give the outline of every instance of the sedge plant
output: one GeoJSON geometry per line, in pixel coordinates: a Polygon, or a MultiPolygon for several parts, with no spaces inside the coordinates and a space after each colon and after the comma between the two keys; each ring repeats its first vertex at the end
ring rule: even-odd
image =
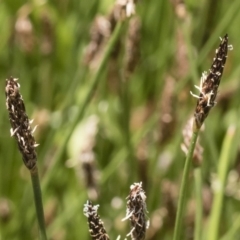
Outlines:
{"type": "Polygon", "coordinates": [[[221,39],[221,43],[216,51],[216,56],[214,57],[212,65],[208,73],[204,72],[201,78],[200,86],[194,86],[199,90],[200,94],[199,95],[191,94],[198,99],[197,104],[194,115],[193,125],[192,132],[192,137],[190,145],[187,156],[185,162],[178,203],[176,220],[174,230],[174,235],[173,239],[177,240],[181,239],[181,226],[183,218],[183,214],[185,209],[187,190],[188,190],[188,179],[191,167],[193,154],[196,143],[201,127],[203,124],[211,109],[215,104],[215,100],[217,95],[218,89],[223,72],[227,57],[228,49],[232,50],[232,46],[228,44],[228,36],[227,34],[221,39]]]}

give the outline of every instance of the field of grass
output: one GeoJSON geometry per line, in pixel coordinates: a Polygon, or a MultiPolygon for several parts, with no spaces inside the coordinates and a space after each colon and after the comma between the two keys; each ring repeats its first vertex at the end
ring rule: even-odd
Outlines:
{"type": "Polygon", "coordinates": [[[88,230],[87,218],[83,213],[83,207],[87,200],[100,205],[98,210],[110,239],[124,238],[130,231],[129,221],[121,221],[126,215],[126,199],[133,183],[142,182],[145,193],[150,225],[146,232],[146,240],[172,240],[173,236],[180,188],[186,156],[182,149],[189,147],[189,132],[182,133],[187,123],[194,113],[197,101],[189,92],[200,95],[194,84],[199,86],[202,72],[210,69],[220,38],[227,34],[234,51],[229,51],[215,105],[202,127],[190,171],[180,239],[185,240],[237,240],[240,234],[240,84],[240,29],[240,1],[215,0],[139,0],[136,4],[136,12],[130,19],[117,15],[125,11],[116,7],[114,0],[52,0],[46,1],[1,0],[0,8],[0,115],[0,240],[38,239],[38,225],[36,217],[30,175],[23,163],[15,139],[10,137],[10,126],[5,101],[5,80],[11,76],[18,79],[29,119],[34,119],[32,126],[38,126],[34,134],[37,144],[38,166],[48,239],[56,240],[71,239],[91,239],[88,230]]]}

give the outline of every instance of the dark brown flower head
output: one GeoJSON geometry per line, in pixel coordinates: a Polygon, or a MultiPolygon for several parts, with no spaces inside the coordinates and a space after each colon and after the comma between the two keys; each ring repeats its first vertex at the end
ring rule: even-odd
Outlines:
{"type": "Polygon", "coordinates": [[[88,219],[89,231],[91,236],[93,240],[108,240],[110,239],[106,232],[105,228],[104,228],[102,220],[101,221],[100,217],[97,212],[99,205],[95,205],[95,206],[89,201],[88,200],[86,204],[84,204],[84,211],[83,209],[84,214],[88,219]]]}
{"type": "Polygon", "coordinates": [[[127,236],[131,235],[132,240],[144,240],[145,238],[146,229],[149,227],[149,222],[147,219],[147,215],[146,200],[146,196],[142,188],[142,183],[134,183],[130,188],[130,193],[128,197],[127,198],[127,209],[126,216],[122,221],[129,219],[131,223],[132,228],[130,232],[127,236]]]}
{"type": "Polygon", "coordinates": [[[195,126],[193,126],[197,129],[200,129],[205,119],[208,115],[211,108],[215,105],[215,101],[218,89],[227,57],[228,49],[232,51],[232,45],[228,45],[228,35],[226,34],[222,40],[221,38],[221,42],[218,49],[216,51],[216,55],[214,59],[211,67],[208,74],[204,72],[201,78],[200,86],[195,86],[200,92],[199,96],[196,95],[191,93],[193,96],[198,98],[197,104],[194,116],[195,118],[195,126]]]}
{"type": "Polygon", "coordinates": [[[6,86],[5,90],[6,98],[6,106],[9,113],[9,119],[12,127],[10,131],[12,136],[16,138],[18,145],[20,153],[21,152],[24,163],[29,170],[35,169],[37,158],[35,148],[37,145],[33,136],[32,133],[34,130],[32,131],[30,126],[31,122],[28,117],[26,113],[24,103],[22,97],[19,92],[20,85],[17,83],[17,79],[11,77],[6,80],[6,86]]]}

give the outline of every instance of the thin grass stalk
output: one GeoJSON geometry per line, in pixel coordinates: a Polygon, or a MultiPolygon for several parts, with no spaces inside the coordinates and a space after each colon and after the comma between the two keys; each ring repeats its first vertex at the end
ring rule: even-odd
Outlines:
{"type": "Polygon", "coordinates": [[[194,236],[194,240],[199,240],[201,239],[202,225],[202,214],[203,210],[202,201],[202,174],[201,169],[202,168],[198,167],[194,170],[195,188],[195,196],[196,204],[195,223],[194,236]]]}
{"type": "MultiPolygon", "coordinates": [[[[129,156],[127,156],[130,168],[132,169],[136,169],[138,168],[136,158],[134,153],[134,149],[131,137],[129,122],[130,123],[130,111],[131,106],[129,88],[129,82],[126,76],[127,75],[123,76],[125,74],[122,74],[121,82],[120,97],[121,102],[124,114],[122,114],[124,142],[128,153],[126,154],[129,156]]],[[[129,181],[131,181],[131,182],[136,178],[135,173],[132,173],[130,177],[129,176],[129,181]]]]}
{"type": "MultiPolygon", "coordinates": [[[[240,213],[236,213],[236,215],[237,217],[232,220],[233,223],[230,229],[226,232],[224,236],[219,239],[222,240],[233,240],[237,239],[237,238],[240,234],[240,213]]],[[[235,147],[232,146],[232,153],[235,152],[235,154],[236,154],[238,146],[237,139],[239,139],[240,135],[240,123],[238,119],[238,117],[240,114],[240,108],[238,108],[238,111],[236,113],[236,122],[235,120],[237,127],[236,129],[235,140],[233,140],[233,142],[236,143],[235,147]]]]}
{"type": "Polygon", "coordinates": [[[190,79],[193,83],[197,82],[199,78],[197,69],[197,65],[195,59],[194,53],[191,42],[191,35],[189,31],[189,25],[183,25],[181,28],[184,35],[185,43],[186,41],[187,50],[187,54],[189,59],[190,71],[190,75],[191,75],[190,79]]]}
{"type": "Polygon", "coordinates": [[[46,240],[47,238],[45,227],[44,214],[43,207],[41,190],[37,165],[34,169],[30,170],[32,185],[34,195],[34,199],[36,211],[39,227],[39,236],[41,240],[46,240]]]}
{"type": "MultiPolygon", "coordinates": [[[[85,112],[88,106],[96,88],[101,78],[100,78],[103,72],[110,55],[116,43],[119,38],[121,31],[123,27],[124,23],[123,21],[119,21],[113,32],[113,33],[107,45],[101,62],[96,72],[90,80],[89,82],[90,84],[85,97],[81,105],[78,109],[78,111],[67,132],[64,136],[64,139],[55,156],[51,168],[56,167],[56,166],[63,155],[65,151],[67,143],[69,140],[73,131],[77,124],[84,115],[85,112]]],[[[44,179],[43,185],[43,189],[45,189],[49,182],[52,177],[52,174],[54,174],[54,171],[49,171],[49,172],[44,179]]]]}
{"type": "MultiPolygon", "coordinates": [[[[72,101],[74,97],[74,95],[73,93],[77,87],[77,82],[79,81],[80,75],[83,80],[87,74],[86,75],[87,70],[84,68],[82,69],[78,69],[74,76],[73,80],[69,87],[68,91],[66,92],[66,96],[63,100],[61,104],[60,110],[62,111],[67,108],[72,101]],[[80,71],[83,71],[83,74],[80,74],[80,71]]],[[[45,155],[54,139],[55,134],[55,130],[51,130],[46,137],[45,141],[42,144],[41,142],[42,149],[38,156],[39,159],[43,159],[45,155]]]]}
{"type": "MultiPolygon", "coordinates": [[[[126,146],[128,153],[128,159],[129,165],[131,169],[136,169],[140,168],[140,167],[135,156],[134,147],[132,142],[130,126],[131,104],[130,90],[129,89],[132,74],[133,74],[138,62],[140,58],[140,31],[141,25],[139,17],[135,16],[128,21],[127,22],[127,36],[125,44],[123,63],[123,69],[120,74],[120,80],[121,78],[120,87],[120,99],[122,106],[124,114],[121,114],[122,118],[124,138],[124,142],[126,146]]],[[[129,179],[131,183],[136,177],[136,173],[130,175],[129,179]]]]}
{"type": "MultiPolygon", "coordinates": [[[[76,212],[81,212],[83,204],[85,203],[87,196],[87,194],[86,193],[82,193],[79,197],[73,198],[71,201],[71,206],[70,208],[66,208],[61,211],[61,216],[60,216],[54,220],[55,221],[51,223],[48,228],[48,236],[51,240],[55,234],[60,230],[58,229],[64,228],[62,229],[66,228],[66,225],[73,220],[76,215],[76,212]]],[[[84,222],[85,224],[85,221],[84,222]]]]}
{"type": "Polygon", "coordinates": [[[216,182],[216,186],[214,190],[214,196],[211,213],[210,215],[208,236],[207,239],[210,240],[218,240],[219,230],[220,219],[222,211],[223,203],[224,193],[226,182],[227,175],[229,168],[229,167],[231,160],[231,155],[233,142],[236,131],[236,127],[234,126],[230,126],[226,134],[223,144],[222,150],[221,152],[219,161],[217,177],[216,182]]]}
{"type": "MultiPolygon", "coordinates": [[[[100,183],[101,185],[105,183],[109,178],[119,167],[125,160],[128,156],[128,153],[127,148],[124,148],[119,151],[118,151],[113,154],[112,161],[103,169],[102,176],[100,180],[100,183]]],[[[132,134],[131,141],[132,146],[134,146],[138,145],[142,138],[142,136],[146,134],[149,130],[150,129],[152,129],[155,124],[156,126],[156,121],[157,120],[153,119],[149,121],[148,121],[145,126],[142,127],[142,129],[134,134],[132,134]]]]}
{"type": "Polygon", "coordinates": [[[196,129],[193,133],[191,140],[191,142],[188,154],[185,162],[183,174],[180,190],[179,198],[178,202],[177,213],[174,230],[174,235],[173,240],[177,240],[181,239],[181,227],[183,220],[183,213],[185,209],[186,202],[186,198],[188,186],[189,181],[188,180],[190,169],[191,169],[192,159],[195,147],[199,132],[199,129],[196,129]]]}
{"type": "Polygon", "coordinates": [[[214,44],[216,40],[216,37],[221,36],[222,32],[224,32],[226,28],[227,30],[230,24],[231,25],[232,22],[234,22],[234,18],[237,17],[237,13],[239,10],[240,5],[240,1],[233,1],[231,5],[230,3],[228,10],[227,8],[226,11],[223,17],[224,18],[219,19],[219,22],[214,30],[209,37],[208,41],[205,44],[199,53],[197,61],[197,66],[201,65],[205,60],[210,50],[214,44]]]}
{"type": "Polygon", "coordinates": [[[233,224],[229,231],[221,238],[219,239],[222,240],[233,240],[237,239],[238,235],[239,237],[240,231],[240,214],[238,213],[239,216],[233,221],[233,224]]]}

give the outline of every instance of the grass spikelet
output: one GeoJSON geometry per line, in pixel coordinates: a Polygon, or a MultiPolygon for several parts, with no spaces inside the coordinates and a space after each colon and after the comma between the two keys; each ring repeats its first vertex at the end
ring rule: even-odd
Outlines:
{"type": "Polygon", "coordinates": [[[142,183],[134,183],[130,188],[130,193],[128,197],[127,198],[127,209],[126,216],[122,221],[129,219],[131,223],[132,228],[130,232],[127,236],[131,235],[131,239],[136,240],[144,240],[145,238],[146,230],[149,226],[149,222],[146,215],[147,213],[146,202],[146,196],[142,188],[142,183]]]}
{"type": "Polygon", "coordinates": [[[6,82],[5,95],[6,93],[6,105],[9,115],[9,119],[12,127],[10,131],[12,136],[14,136],[17,141],[19,150],[21,152],[24,164],[30,170],[36,167],[37,157],[35,149],[37,145],[34,138],[32,134],[33,132],[30,125],[31,122],[28,117],[26,113],[24,104],[23,99],[19,91],[20,86],[17,82],[17,79],[10,77],[6,82]]]}
{"type": "Polygon", "coordinates": [[[104,228],[102,220],[101,221],[100,217],[97,212],[99,207],[99,205],[95,205],[95,206],[89,201],[88,200],[86,204],[84,204],[84,214],[88,219],[89,231],[92,238],[92,239],[97,240],[108,240],[110,239],[106,232],[105,228],[104,228]]]}
{"type": "Polygon", "coordinates": [[[194,118],[195,116],[195,122],[194,127],[198,129],[200,129],[206,117],[208,116],[209,112],[216,102],[215,101],[217,95],[218,89],[223,72],[227,57],[228,49],[232,50],[232,45],[228,45],[228,35],[226,34],[221,40],[221,42],[219,46],[216,50],[216,54],[213,60],[213,62],[208,74],[205,71],[202,75],[200,83],[200,86],[194,86],[199,90],[200,94],[199,96],[196,95],[191,93],[193,96],[198,98],[197,105],[195,111],[194,118]]]}

